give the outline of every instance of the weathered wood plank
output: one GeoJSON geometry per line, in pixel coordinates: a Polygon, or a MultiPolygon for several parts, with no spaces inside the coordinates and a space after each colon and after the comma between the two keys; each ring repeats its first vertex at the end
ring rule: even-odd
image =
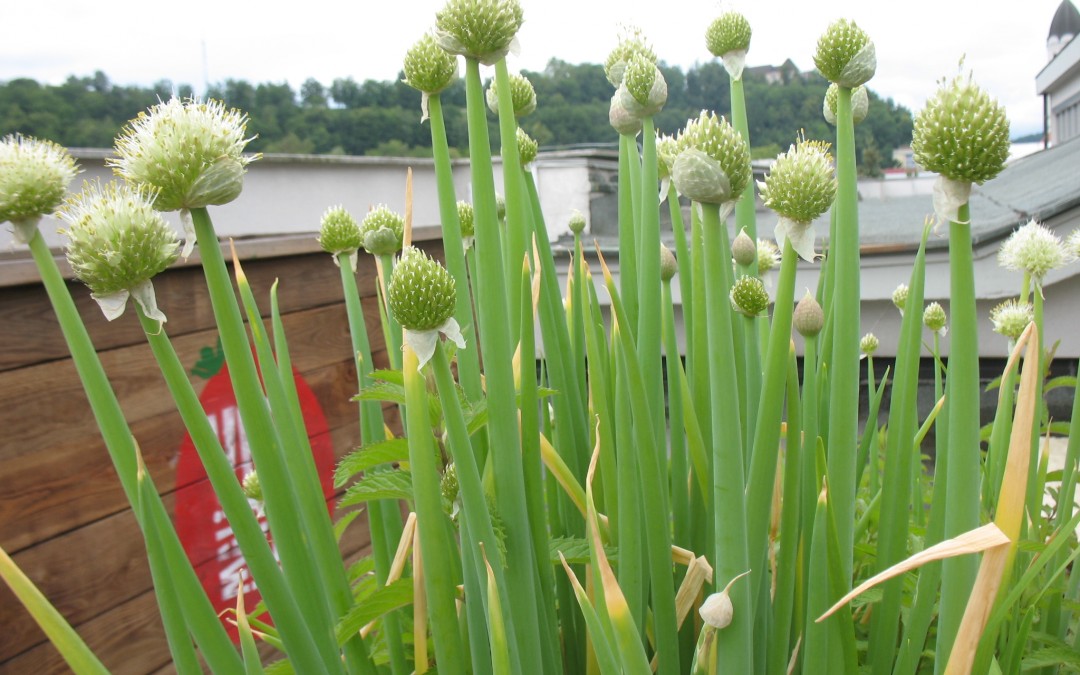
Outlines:
{"type": "MultiPolygon", "coordinates": [[[[0,387],[0,409],[11,415],[33,416],[38,406],[51,406],[57,419],[46,424],[11,420],[11,433],[0,448],[0,541],[10,552],[126,507],[111,465],[70,362],[54,362],[0,375],[0,384],[19,378],[10,388],[0,387]],[[35,382],[48,381],[50,386],[35,386],[35,382]]],[[[108,353],[125,353],[105,367],[116,376],[116,390],[160,490],[171,491],[179,442],[185,432],[151,357],[133,347],[108,353]]],[[[355,370],[349,360],[349,346],[342,308],[330,307],[288,315],[287,329],[296,365],[315,393],[332,428],[356,417],[356,405],[348,400],[356,391],[355,370]]],[[[185,363],[193,363],[200,348],[217,338],[215,333],[205,332],[176,340],[177,349],[185,363]]],[[[380,352],[375,358],[380,361],[386,356],[380,352]]]]}

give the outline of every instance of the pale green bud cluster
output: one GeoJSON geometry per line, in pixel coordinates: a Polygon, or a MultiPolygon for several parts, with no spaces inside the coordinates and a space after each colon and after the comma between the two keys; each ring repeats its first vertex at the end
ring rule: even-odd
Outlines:
{"type": "Polygon", "coordinates": [[[440,46],[449,53],[463,55],[490,66],[509,53],[510,46],[524,20],[523,12],[518,0],[450,0],[436,15],[436,38],[440,46]]]}
{"type": "Polygon", "coordinates": [[[497,219],[501,222],[505,220],[506,214],[506,204],[505,199],[501,194],[496,194],[495,200],[496,202],[496,211],[497,219]]]}
{"type": "Polygon", "coordinates": [[[781,154],[773,164],[764,181],[758,183],[764,204],[780,215],[802,224],[809,223],[826,212],[832,203],[837,189],[837,182],[833,170],[833,160],[828,150],[829,144],[823,142],[800,140],[785,153],[781,154]]]}
{"type": "Polygon", "coordinates": [[[444,510],[452,519],[456,519],[458,511],[458,499],[460,488],[456,471],[456,463],[449,463],[445,468],[440,481],[440,491],[444,510]]]}
{"type": "Polygon", "coordinates": [[[634,55],[627,63],[624,73],[624,78],[620,88],[620,92],[624,88],[633,100],[624,102],[630,111],[642,117],[655,115],[662,109],[667,100],[668,92],[665,79],[653,61],[639,53],[634,55]]]}
{"type": "Polygon", "coordinates": [[[746,18],[739,12],[729,11],[714,20],[709,26],[706,32],[706,46],[713,55],[719,57],[734,51],[745,51],[749,49],[752,33],[750,25],[746,18]]]}
{"type": "Polygon", "coordinates": [[[448,88],[457,75],[457,59],[439,46],[434,36],[426,33],[406,54],[403,65],[405,83],[414,88],[429,95],[439,93],[448,88]]]}
{"type": "Polygon", "coordinates": [[[764,239],[757,239],[758,265],[759,273],[763,274],[779,266],[781,259],[781,253],[778,247],[772,240],[764,239]]]}
{"type": "Polygon", "coordinates": [[[617,46],[609,53],[604,65],[605,73],[610,84],[617,88],[622,84],[627,65],[636,56],[642,56],[653,63],[657,63],[657,56],[651,47],[647,43],[641,30],[637,28],[628,27],[620,37],[617,46]]]}
{"type": "MultiPolygon", "coordinates": [[[[537,104],[535,89],[532,84],[525,76],[513,73],[510,77],[510,85],[512,104],[515,118],[520,118],[528,115],[535,111],[537,104]]],[[[489,110],[494,114],[498,115],[498,92],[496,80],[492,79],[486,93],[486,100],[489,110]]]]}
{"type": "Polygon", "coordinates": [[[662,282],[667,283],[674,277],[678,270],[677,261],[672,251],[666,246],[661,243],[660,252],[660,277],[662,282]]]}
{"type": "Polygon", "coordinates": [[[516,133],[516,139],[518,150],[519,159],[521,166],[526,166],[535,160],[538,153],[538,142],[530,137],[524,130],[518,127],[516,133]]]}
{"type": "MultiPolygon", "coordinates": [[[[861,85],[851,90],[851,108],[853,124],[857,125],[867,118],[869,110],[869,99],[866,87],[861,85]]],[[[829,124],[835,126],[837,122],[836,115],[837,103],[839,88],[837,84],[833,83],[828,87],[823,103],[823,116],[829,124]]]]}
{"type": "Polygon", "coordinates": [[[958,76],[948,83],[944,83],[915,118],[912,145],[915,161],[925,169],[936,172],[949,179],[980,184],[998,175],[1004,167],[1009,153],[1009,126],[1004,107],[994,100],[969,77],[958,76]]]}
{"type": "Polygon", "coordinates": [[[737,264],[745,267],[754,263],[758,255],[758,249],[753,239],[752,240],[743,228],[732,242],[731,247],[732,257],[737,264]]]}
{"type": "Polygon", "coordinates": [[[843,87],[854,88],[870,80],[876,71],[876,54],[874,45],[867,34],[852,21],[841,19],[831,24],[819,39],[814,59],[815,65],[826,79],[843,87]]]}
{"type": "Polygon", "coordinates": [[[877,350],[879,346],[879,339],[872,333],[868,333],[862,337],[860,341],[860,351],[867,356],[872,356],[877,350]]]}
{"type": "Polygon", "coordinates": [[[734,283],[730,292],[730,300],[734,309],[748,317],[755,317],[763,313],[768,307],[770,299],[763,282],[759,277],[748,275],[741,275],[734,283]]]}
{"type": "Polygon", "coordinates": [[[475,236],[475,231],[474,208],[471,202],[464,201],[457,201],[457,208],[458,216],[461,232],[462,239],[471,238],[475,236]]]}
{"type": "Polygon", "coordinates": [[[1009,299],[991,309],[990,318],[994,331],[1012,340],[1017,340],[1026,328],[1034,319],[1034,309],[1031,303],[1021,302],[1017,299],[1009,299]]]}
{"type": "Polygon", "coordinates": [[[360,229],[363,245],[366,251],[374,255],[380,256],[391,255],[401,249],[404,231],[404,218],[384,205],[379,205],[368,212],[360,224],[360,229]]]}
{"type": "Polygon", "coordinates": [[[944,329],[947,322],[947,317],[945,311],[941,305],[935,301],[926,306],[923,315],[923,322],[926,327],[935,332],[939,332],[944,329]]]}
{"type": "Polygon", "coordinates": [[[999,249],[998,258],[999,263],[1008,270],[1027,273],[1039,283],[1050,271],[1057,269],[1072,261],[1073,256],[1059,237],[1040,223],[1032,220],[1011,234],[999,249]]]}
{"type": "Polygon", "coordinates": [[[440,264],[418,249],[410,246],[403,250],[401,257],[392,273],[388,291],[388,303],[395,317],[401,326],[412,331],[428,331],[436,329],[452,317],[456,300],[455,281],[440,264]]]}
{"type": "Polygon", "coordinates": [[[575,209],[572,213],[568,223],[569,230],[575,234],[579,234],[583,232],[587,224],[585,215],[579,211],[575,209]]]}
{"type": "Polygon", "coordinates": [[[58,214],[68,227],[63,231],[69,238],[66,254],[75,276],[89,287],[95,295],[102,296],[132,289],[161,272],[178,258],[179,243],[173,230],[153,206],[153,192],[149,187],[111,182],[103,186],[99,183],[85,183],[82,191],[67,199],[58,214]]]}
{"type": "Polygon", "coordinates": [[[64,147],[48,141],[14,134],[5,136],[0,142],[0,223],[10,221],[16,224],[25,223],[36,228],[37,219],[52,213],[63,200],[69,184],[78,171],[74,160],[64,147]]]}
{"type": "Polygon", "coordinates": [[[724,119],[704,110],[697,119],[690,120],[678,138],[680,151],[672,168],[672,178],[680,193],[692,200],[704,203],[716,203],[735,202],[742,194],[752,177],[749,148],[744,138],[724,119]]]}
{"type": "Polygon", "coordinates": [[[905,310],[909,293],[909,287],[905,284],[902,283],[897,286],[892,295],[892,302],[901,313],[905,310]]]}
{"type": "Polygon", "coordinates": [[[322,217],[318,241],[325,252],[333,254],[355,252],[363,245],[363,236],[359,226],[351,214],[341,206],[335,206],[328,209],[322,217]]]}
{"type": "Polygon", "coordinates": [[[1080,258],[1080,228],[1072,232],[1068,237],[1065,244],[1068,251],[1075,257],[1080,258]]]}
{"type": "Polygon", "coordinates": [[[128,123],[116,141],[117,157],[106,160],[115,173],[131,183],[151,187],[157,191],[153,206],[162,211],[196,208],[229,203],[238,197],[242,190],[245,167],[258,156],[243,156],[244,147],[251,139],[245,137],[247,116],[235,109],[228,109],[219,101],[182,100],[174,98],[167,102],[158,104],[128,123]]]}
{"type": "Polygon", "coordinates": [[[246,474],[242,480],[242,490],[244,494],[248,499],[260,502],[264,502],[264,497],[260,479],[256,471],[252,470],[246,474]]]}
{"type": "Polygon", "coordinates": [[[820,333],[824,325],[824,313],[820,305],[808,290],[801,301],[797,304],[792,317],[793,327],[804,337],[815,337],[820,333]]]}
{"type": "Polygon", "coordinates": [[[656,152],[658,163],[658,178],[670,177],[671,169],[678,152],[678,143],[674,136],[662,134],[658,133],[656,141],[656,152]]]}

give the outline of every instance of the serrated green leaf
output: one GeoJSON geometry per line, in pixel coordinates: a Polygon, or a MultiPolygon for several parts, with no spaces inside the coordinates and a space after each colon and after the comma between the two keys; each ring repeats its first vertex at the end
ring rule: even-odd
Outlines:
{"type": "Polygon", "coordinates": [[[406,438],[394,438],[373,443],[360,447],[342,458],[335,470],[334,479],[335,487],[342,487],[357,474],[380,465],[409,460],[408,445],[406,438]]]}
{"type": "Polygon", "coordinates": [[[405,578],[394,582],[377,590],[352,608],[341,620],[335,628],[335,633],[339,644],[343,644],[354,635],[365,625],[389,612],[411,604],[413,600],[413,582],[412,578],[405,578]]]}
{"type": "Polygon", "coordinates": [[[372,380],[375,380],[403,386],[404,382],[403,374],[400,370],[386,369],[373,370],[370,376],[372,380]]]}
{"type": "Polygon", "coordinates": [[[338,508],[360,504],[379,499],[406,500],[412,500],[412,487],[411,474],[403,470],[393,470],[368,474],[349,487],[338,503],[338,508]]]}
{"type": "Polygon", "coordinates": [[[350,584],[352,584],[365,575],[372,573],[374,570],[374,560],[373,556],[369,555],[361,558],[352,564],[349,568],[347,572],[350,584]]]}
{"type": "Polygon", "coordinates": [[[1064,666],[1073,671],[1080,671],[1080,652],[1064,646],[1054,646],[1037,650],[1022,660],[1021,668],[1025,671],[1040,668],[1056,666],[1064,666]]]}
{"type": "Polygon", "coordinates": [[[291,662],[287,659],[282,659],[266,665],[265,670],[266,675],[295,675],[295,671],[292,666],[291,662]]]}
{"type": "Polygon", "coordinates": [[[352,401],[383,401],[397,404],[404,405],[404,390],[402,386],[393,383],[381,382],[376,383],[362,388],[359,393],[351,398],[352,401]]]}
{"type": "MultiPolygon", "coordinates": [[[[553,564],[559,564],[559,554],[560,552],[569,564],[586,564],[591,562],[589,543],[588,539],[573,537],[554,537],[549,540],[549,552],[553,564]]],[[[605,546],[604,551],[608,558],[613,561],[617,560],[618,548],[613,546],[605,546]]]]}

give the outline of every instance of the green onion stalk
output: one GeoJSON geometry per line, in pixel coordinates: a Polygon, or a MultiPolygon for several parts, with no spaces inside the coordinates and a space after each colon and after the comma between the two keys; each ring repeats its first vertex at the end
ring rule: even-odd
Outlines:
{"type": "MultiPolygon", "coordinates": [[[[331,253],[340,270],[353,350],[356,356],[358,381],[363,385],[371,376],[374,366],[364,313],[361,305],[353,264],[363,243],[361,229],[352,216],[341,207],[328,209],[321,222],[319,241],[325,251],[331,253]]],[[[376,579],[380,585],[385,585],[389,574],[392,559],[403,528],[398,503],[390,500],[374,500],[368,504],[369,521],[375,565],[376,579]]],[[[360,428],[362,445],[368,445],[385,440],[384,421],[380,403],[376,401],[362,401],[360,407],[360,428]]],[[[384,617],[383,624],[392,672],[396,675],[406,673],[406,658],[401,638],[400,615],[395,612],[384,617]]]]}
{"type": "Polygon", "coordinates": [[[829,242],[830,257],[835,256],[833,281],[832,326],[831,375],[829,379],[828,449],[829,505],[835,515],[841,567],[844,578],[850,579],[852,574],[854,507],[856,499],[855,465],[858,435],[860,308],[860,263],[854,131],[852,108],[852,89],[868,81],[876,70],[875,44],[853,21],[841,20],[830,25],[819,40],[814,59],[818,68],[825,77],[838,85],[836,156],[837,160],[836,239],[829,242]]]}
{"type": "MultiPolygon", "coordinates": [[[[944,537],[951,537],[979,526],[979,484],[970,478],[980,473],[980,385],[972,239],[968,196],[973,183],[981,184],[999,174],[1003,167],[1009,151],[1008,123],[1003,109],[968,77],[958,76],[942,86],[916,118],[912,146],[919,165],[941,174],[935,186],[935,209],[940,220],[949,221],[950,294],[954,345],[964,345],[950,353],[947,389],[949,415],[947,444],[948,464],[944,537]]],[[[978,561],[967,555],[942,562],[942,589],[936,653],[936,670],[944,669],[975,577],[978,561]]]]}

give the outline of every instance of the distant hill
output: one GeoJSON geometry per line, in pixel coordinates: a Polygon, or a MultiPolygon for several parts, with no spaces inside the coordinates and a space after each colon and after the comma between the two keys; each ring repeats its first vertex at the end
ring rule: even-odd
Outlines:
{"type": "MultiPolygon", "coordinates": [[[[420,124],[420,94],[398,80],[390,81],[338,79],[327,85],[308,78],[296,92],[286,83],[252,83],[242,80],[224,80],[203,93],[245,111],[250,117],[249,130],[258,136],[249,146],[252,151],[298,153],[423,155],[430,146],[429,128],[420,124]]],[[[0,83],[0,133],[18,132],[48,139],[72,147],[109,147],[125,122],[146,108],[176,92],[183,97],[194,95],[192,86],[162,81],[148,87],[116,85],[100,70],[90,77],[70,77],[62,86],[43,85],[26,78],[0,83]]],[[[538,110],[520,124],[544,148],[614,142],[618,137],[608,123],[608,106],[613,91],[600,64],[569,64],[553,58],[542,72],[524,71],[537,90],[538,110]]],[[[744,80],[750,133],[756,156],[769,157],[788,147],[802,129],[808,138],[833,139],[834,133],[821,116],[821,104],[828,83],[815,73],[800,73],[789,60],[781,66],[748,68],[744,80]]],[[[730,99],[728,77],[720,62],[712,61],[683,70],[660,63],[669,91],[668,103],[655,120],[658,131],[673,135],[704,108],[727,114],[730,99]]],[[[856,145],[863,171],[879,172],[894,148],[910,142],[912,123],[911,111],[871,93],[871,113],[856,130],[856,145]]],[[[464,85],[460,80],[442,94],[449,144],[462,154],[467,153],[464,85]]],[[[498,145],[497,122],[490,116],[493,147],[498,145]]]]}

